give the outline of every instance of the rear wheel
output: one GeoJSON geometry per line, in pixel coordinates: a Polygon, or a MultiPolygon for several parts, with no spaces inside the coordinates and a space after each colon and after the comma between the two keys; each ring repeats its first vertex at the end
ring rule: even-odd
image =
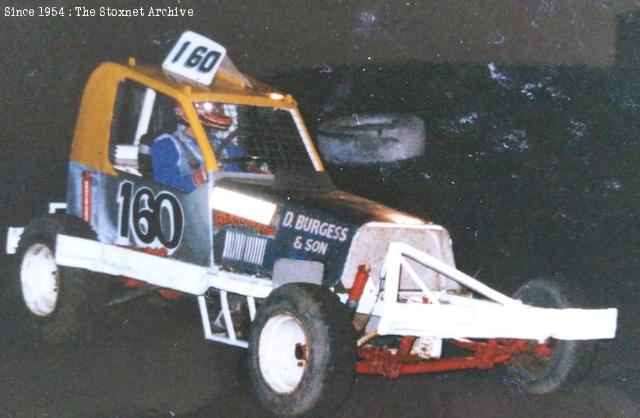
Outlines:
{"type": "Polygon", "coordinates": [[[19,241],[17,263],[13,277],[11,302],[17,325],[38,341],[47,342],[58,342],[79,336],[82,331],[86,331],[85,325],[93,312],[103,304],[102,296],[106,293],[106,282],[93,273],[77,269],[58,266],[55,261],[55,252],[56,238],[58,234],[66,234],[83,238],[95,239],[95,234],[89,226],[78,218],[68,215],[50,215],[37,218],[26,227],[19,241]]]}
{"type": "MultiPolygon", "coordinates": [[[[508,373],[523,391],[535,394],[545,394],[553,391],[567,381],[576,380],[586,375],[590,369],[595,352],[595,340],[579,341],[550,339],[551,352],[551,357],[543,357],[530,353],[522,353],[515,356],[507,366],[508,373]]],[[[526,283],[516,290],[513,297],[529,305],[547,308],[568,308],[572,306],[569,302],[566,286],[562,286],[555,282],[539,279],[526,283]]]]}
{"type": "Polygon", "coordinates": [[[261,305],[250,330],[248,357],[250,376],[257,396],[265,408],[277,416],[329,416],[346,398],[355,380],[356,335],[344,305],[340,303],[336,296],[326,288],[310,284],[289,284],[276,289],[261,305]]]}

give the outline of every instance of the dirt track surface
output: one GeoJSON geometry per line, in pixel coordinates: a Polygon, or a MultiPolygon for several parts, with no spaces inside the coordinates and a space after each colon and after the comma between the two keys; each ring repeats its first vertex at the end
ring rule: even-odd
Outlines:
{"type": "MultiPolygon", "coordinates": [[[[204,341],[196,313],[195,304],[184,303],[162,308],[140,300],[112,308],[99,326],[100,334],[88,341],[55,347],[35,347],[26,339],[9,333],[0,355],[0,417],[86,417],[113,418],[266,416],[253,397],[244,365],[244,351],[204,341]]],[[[625,387],[631,387],[626,380],[635,378],[633,353],[624,353],[625,344],[637,338],[638,334],[622,317],[622,332],[617,341],[603,343],[598,362],[587,381],[546,396],[534,396],[523,394],[501,374],[500,370],[458,372],[406,377],[394,381],[381,377],[359,376],[352,394],[335,416],[342,417],[467,417],[635,417],[640,415],[637,394],[625,392],[625,387]]]]}

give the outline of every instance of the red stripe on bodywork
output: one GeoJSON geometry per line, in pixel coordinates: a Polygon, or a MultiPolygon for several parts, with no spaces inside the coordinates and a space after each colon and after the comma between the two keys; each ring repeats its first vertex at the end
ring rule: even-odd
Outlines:
{"type": "Polygon", "coordinates": [[[91,218],[91,176],[91,172],[87,171],[84,171],[82,177],[82,218],[84,222],[90,222],[91,218]]]}

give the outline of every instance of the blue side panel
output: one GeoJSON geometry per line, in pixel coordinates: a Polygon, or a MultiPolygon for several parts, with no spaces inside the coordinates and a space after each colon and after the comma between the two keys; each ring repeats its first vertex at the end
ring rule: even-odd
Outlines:
{"type": "Polygon", "coordinates": [[[90,223],[101,242],[113,244],[117,242],[117,225],[114,221],[116,220],[113,215],[117,210],[116,205],[115,192],[113,192],[114,199],[109,199],[109,181],[111,177],[101,172],[95,170],[89,169],[85,166],[70,160],[67,187],[67,213],[83,218],[83,177],[86,172],[90,174],[91,179],[89,183],[89,188],[90,198],[88,201],[90,217],[90,223]]]}
{"type": "Polygon", "coordinates": [[[82,213],[81,204],[81,189],[82,173],[85,169],[85,167],[73,161],[70,161],[69,165],[67,187],[67,213],[80,217],[82,213]]]}
{"type": "Polygon", "coordinates": [[[328,285],[333,285],[338,282],[342,274],[345,260],[353,237],[359,225],[351,223],[308,205],[291,203],[284,205],[280,216],[275,246],[278,258],[288,258],[300,260],[317,261],[325,264],[325,271],[323,281],[328,285]]]}
{"type": "Polygon", "coordinates": [[[203,185],[188,193],[158,183],[149,178],[123,173],[112,176],[93,170],[72,161],[69,166],[69,179],[67,189],[67,212],[81,218],[88,213],[91,224],[101,242],[138,248],[161,250],[168,256],[179,260],[208,267],[212,262],[212,216],[209,207],[209,195],[210,185],[203,185]],[[89,198],[85,194],[87,190],[83,190],[83,175],[90,173],[90,182],[88,182],[89,198]]]}

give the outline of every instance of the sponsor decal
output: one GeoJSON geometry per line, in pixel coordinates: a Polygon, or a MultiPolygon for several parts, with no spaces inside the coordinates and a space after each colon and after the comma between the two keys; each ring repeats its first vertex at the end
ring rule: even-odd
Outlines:
{"type": "Polygon", "coordinates": [[[227,225],[238,226],[245,226],[251,228],[259,234],[261,235],[274,236],[276,235],[276,228],[272,226],[266,225],[244,218],[231,214],[223,212],[216,212],[214,218],[214,223],[217,230],[227,225]]]}
{"type": "Polygon", "coordinates": [[[301,214],[296,214],[291,211],[286,211],[283,217],[282,226],[286,228],[291,228],[297,231],[304,232],[324,238],[332,240],[336,240],[343,242],[347,240],[348,236],[349,228],[341,226],[308,216],[301,214]]]}
{"type": "Polygon", "coordinates": [[[284,213],[281,223],[281,227],[302,233],[294,237],[292,244],[292,248],[297,250],[325,256],[329,250],[331,241],[341,243],[346,241],[349,236],[349,228],[306,215],[293,212],[289,210],[284,213]]]}
{"type": "Polygon", "coordinates": [[[293,243],[293,248],[297,250],[301,250],[307,252],[309,252],[321,255],[325,255],[329,247],[328,243],[323,241],[315,240],[311,238],[304,239],[303,236],[296,236],[296,237],[293,243]]]}

